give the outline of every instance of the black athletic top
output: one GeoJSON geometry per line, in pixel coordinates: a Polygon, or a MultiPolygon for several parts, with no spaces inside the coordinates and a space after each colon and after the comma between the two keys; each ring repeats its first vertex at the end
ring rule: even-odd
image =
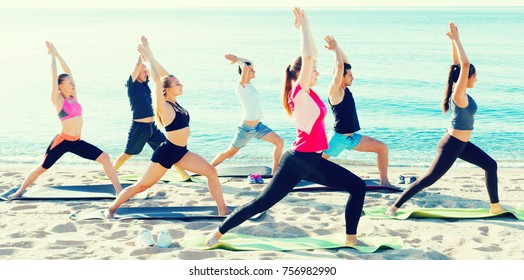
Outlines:
{"type": "Polygon", "coordinates": [[[133,83],[131,75],[126,83],[126,87],[128,87],[128,96],[133,116],[133,119],[140,119],[154,116],[153,110],[152,103],[151,91],[148,85],[149,79],[142,83],[137,81],[136,79],[133,83]]]}
{"type": "Polygon", "coordinates": [[[329,102],[333,113],[335,118],[334,128],[335,132],[342,134],[357,132],[360,128],[356,108],[354,99],[350,90],[346,86],[343,99],[339,104],[335,105],[331,105],[331,102],[329,102]]]}
{"type": "Polygon", "coordinates": [[[167,102],[171,105],[174,110],[176,115],[174,119],[169,125],[165,126],[166,133],[167,132],[172,131],[184,128],[189,126],[190,117],[188,111],[186,110],[176,102],[174,104],[168,101],[165,102],[167,102]]]}

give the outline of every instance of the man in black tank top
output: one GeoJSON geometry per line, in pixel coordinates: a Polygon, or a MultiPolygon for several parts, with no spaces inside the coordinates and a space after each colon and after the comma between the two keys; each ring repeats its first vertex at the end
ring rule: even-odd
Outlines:
{"type": "Polygon", "coordinates": [[[380,175],[380,185],[391,187],[388,177],[388,149],[387,145],[373,138],[356,133],[360,128],[354,99],[352,93],[348,87],[352,85],[353,78],[351,67],[347,58],[338,45],[335,39],[331,36],[326,36],[325,40],[328,44],[327,48],[334,52],[336,62],[334,76],[329,92],[329,102],[335,118],[334,129],[328,133],[329,146],[328,150],[324,151],[323,158],[337,157],[343,150],[354,150],[362,152],[372,152],[377,153],[377,164],[380,175]]]}

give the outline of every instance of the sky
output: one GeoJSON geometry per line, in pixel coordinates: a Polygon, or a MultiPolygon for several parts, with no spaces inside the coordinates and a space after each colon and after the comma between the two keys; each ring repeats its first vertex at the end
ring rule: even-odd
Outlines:
{"type": "Polygon", "coordinates": [[[381,6],[390,7],[405,7],[412,6],[416,7],[439,6],[524,6],[524,0],[420,0],[314,0],[86,0],[19,0],[1,4],[5,8],[24,8],[28,7],[41,8],[46,7],[50,8],[63,7],[84,7],[117,8],[166,7],[221,7],[226,8],[279,7],[283,8],[288,7],[298,6],[306,8],[311,7],[323,8],[324,7],[377,7],[381,6]]]}

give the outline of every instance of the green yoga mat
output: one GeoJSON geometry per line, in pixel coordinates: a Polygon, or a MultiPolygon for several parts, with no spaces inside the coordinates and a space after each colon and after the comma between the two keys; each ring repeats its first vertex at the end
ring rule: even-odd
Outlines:
{"type": "Polygon", "coordinates": [[[352,248],[364,253],[373,253],[381,248],[398,250],[402,249],[406,246],[401,238],[397,236],[387,237],[364,237],[359,240],[370,245],[368,246],[350,246],[344,245],[345,236],[341,235],[332,235],[311,237],[289,238],[273,238],[239,234],[227,233],[221,238],[219,243],[209,248],[205,246],[205,236],[199,236],[183,240],[181,244],[185,247],[205,250],[220,249],[235,251],[285,251],[304,250],[319,249],[352,248]]]}
{"type": "Polygon", "coordinates": [[[509,210],[506,212],[499,214],[490,214],[489,209],[483,208],[431,208],[409,209],[399,209],[397,212],[395,217],[385,215],[386,211],[386,207],[371,207],[369,208],[364,208],[365,215],[372,219],[391,219],[404,220],[410,218],[451,218],[464,219],[487,218],[505,215],[512,215],[519,220],[524,220],[524,210],[509,210]]]}

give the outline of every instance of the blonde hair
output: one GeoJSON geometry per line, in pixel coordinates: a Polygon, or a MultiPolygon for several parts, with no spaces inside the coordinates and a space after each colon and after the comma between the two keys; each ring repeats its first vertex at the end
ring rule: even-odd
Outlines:
{"type": "MultiPolygon", "coordinates": [[[[170,75],[166,75],[161,78],[161,81],[164,97],[166,93],[166,89],[171,87],[171,83],[170,78],[177,78],[173,75],[169,74],[170,75]]],[[[158,109],[156,106],[156,101],[155,104],[154,108],[156,121],[162,125],[163,127],[164,125],[164,123],[159,113],[158,114],[158,109]]]]}

